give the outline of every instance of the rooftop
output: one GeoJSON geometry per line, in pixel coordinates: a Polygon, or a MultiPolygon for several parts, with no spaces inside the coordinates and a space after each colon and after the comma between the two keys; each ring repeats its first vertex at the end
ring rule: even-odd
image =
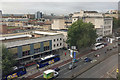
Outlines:
{"type": "Polygon", "coordinates": [[[14,42],[12,41],[24,40],[38,38],[48,36],[52,36],[61,34],[59,33],[54,33],[56,32],[52,33],[54,32],[50,32],[36,31],[30,31],[26,32],[23,32],[14,34],[10,34],[0,35],[0,40],[1,40],[5,42],[12,42],[10,41],[14,42]]]}

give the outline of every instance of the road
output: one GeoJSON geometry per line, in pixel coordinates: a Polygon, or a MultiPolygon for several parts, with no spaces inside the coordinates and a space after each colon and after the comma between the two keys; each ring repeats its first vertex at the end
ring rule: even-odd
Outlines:
{"type": "MultiPolygon", "coordinates": [[[[59,76],[56,78],[71,78],[76,72],[80,72],[86,68],[86,66],[88,66],[92,64],[94,64],[89,62],[84,62],[83,58],[88,57],[94,60],[98,60],[107,56],[109,56],[109,54],[110,54],[117,51],[117,48],[114,49],[106,53],[105,53],[108,48],[113,48],[113,45],[110,45],[101,49],[90,53],[86,55],[79,59],[79,62],[77,63],[77,67],[72,70],[68,70],[69,65],[70,63],[65,65],[59,68],[61,69],[59,72],[59,76]],[[100,54],[100,57],[94,57],[94,54],[100,54]]],[[[40,76],[36,78],[41,78],[41,76],[40,76]]],[[[94,72],[93,70],[92,74],[94,72]]]]}
{"type": "MultiPolygon", "coordinates": [[[[58,77],[59,78],[70,78],[76,76],[74,75],[80,72],[82,72],[82,70],[83,70],[90,65],[94,63],[86,62],[83,61],[85,60],[80,60],[77,64],[77,67],[72,70],[68,70],[69,65],[68,67],[68,65],[64,66],[64,68],[62,68],[62,70],[58,73],[60,73],[58,77]]],[[[104,58],[110,54],[114,52],[117,52],[118,49],[117,48],[106,53],[105,52],[107,48],[111,48],[114,46],[113,45],[109,46],[108,46],[97,51],[90,53],[92,54],[90,54],[86,56],[94,60],[98,60],[104,58]],[[95,57],[94,58],[94,54],[100,54],[100,57],[99,58],[95,57]]],[[[92,73],[95,71],[91,72],[92,73]]],[[[102,67],[101,65],[100,67],[102,67]]]]}
{"type": "Polygon", "coordinates": [[[118,54],[116,54],[108,58],[99,64],[95,66],[89,70],[77,77],[78,78],[106,78],[104,76],[115,67],[118,65],[118,54]]]}

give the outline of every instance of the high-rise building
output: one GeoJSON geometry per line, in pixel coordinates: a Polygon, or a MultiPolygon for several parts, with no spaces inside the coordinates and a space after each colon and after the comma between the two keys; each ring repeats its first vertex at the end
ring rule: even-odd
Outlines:
{"type": "Polygon", "coordinates": [[[38,19],[42,18],[42,12],[38,11],[35,13],[35,18],[38,19]]]}

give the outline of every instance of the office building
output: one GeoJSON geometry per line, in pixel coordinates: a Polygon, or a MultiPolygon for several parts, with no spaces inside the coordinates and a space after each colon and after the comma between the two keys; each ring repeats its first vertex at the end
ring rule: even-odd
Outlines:
{"type": "Polygon", "coordinates": [[[96,34],[97,32],[98,36],[105,36],[112,35],[113,20],[113,18],[108,18],[104,16],[104,14],[96,12],[97,11],[86,11],[80,10],[82,11],[73,14],[72,19],[72,23],[73,23],[78,20],[80,19],[84,21],[85,22],[89,23],[90,22],[93,24],[95,29],[96,29],[96,34]]]}
{"type": "Polygon", "coordinates": [[[39,11],[35,13],[35,18],[38,19],[42,18],[43,16],[42,17],[42,12],[39,11]]]}
{"type": "Polygon", "coordinates": [[[36,31],[31,31],[29,32],[25,32],[24,34],[20,33],[22,34],[18,33],[20,34],[16,33],[18,34],[11,34],[11,35],[9,34],[5,36],[0,38],[0,39],[7,48],[10,51],[14,54],[14,58],[19,61],[19,62],[24,64],[29,63],[29,62],[34,60],[38,60],[42,57],[47,56],[45,55],[49,55],[53,52],[51,51],[55,51],[59,49],[63,48],[63,34],[57,33],[46,32],[36,31]]]}

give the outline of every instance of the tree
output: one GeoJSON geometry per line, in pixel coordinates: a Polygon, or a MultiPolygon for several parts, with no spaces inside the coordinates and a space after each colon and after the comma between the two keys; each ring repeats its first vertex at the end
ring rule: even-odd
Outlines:
{"type": "Polygon", "coordinates": [[[113,19],[113,29],[115,29],[120,28],[120,19],[114,18],[113,19]]]}
{"type": "Polygon", "coordinates": [[[78,49],[79,51],[80,48],[89,46],[94,43],[95,43],[97,36],[96,31],[93,24],[91,23],[86,23],[81,20],[77,20],[79,21],[74,22],[68,30],[68,34],[67,32],[68,36],[67,43],[71,46],[76,46],[78,49]]]}
{"type": "Polygon", "coordinates": [[[13,57],[13,54],[8,50],[7,49],[3,44],[2,46],[2,71],[3,75],[5,75],[10,72],[12,71],[12,67],[16,64],[16,62],[13,57]]]}

